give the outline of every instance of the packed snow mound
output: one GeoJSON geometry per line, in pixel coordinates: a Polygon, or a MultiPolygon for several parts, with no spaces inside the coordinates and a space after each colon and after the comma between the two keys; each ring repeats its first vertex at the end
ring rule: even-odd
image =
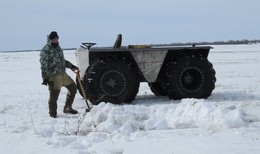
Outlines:
{"type": "Polygon", "coordinates": [[[168,119],[167,117],[170,126],[174,128],[194,128],[201,127],[210,129],[233,128],[237,128],[241,127],[246,126],[247,122],[246,116],[242,110],[238,109],[234,106],[224,107],[222,107],[215,105],[211,102],[209,102],[205,100],[188,99],[184,99],[174,110],[173,112],[168,112],[168,119]]]}
{"type": "Polygon", "coordinates": [[[199,128],[214,129],[214,130],[226,128],[236,128],[246,126],[247,122],[246,117],[242,110],[238,109],[234,106],[224,108],[213,104],[205,100],[197,99],[184,99],[178,104],[154,105],[150,106],[140,105],[115,105],[108,103],[102,103],[96,106],[87,114],[87,118],[83,121],[84,127],[89,128],[96,131],[112,133],[113,134],[121,133],[125,134],[129,134],[133,133],[137,131],[156,130],[178,129],[193,128],[199,128]]]}

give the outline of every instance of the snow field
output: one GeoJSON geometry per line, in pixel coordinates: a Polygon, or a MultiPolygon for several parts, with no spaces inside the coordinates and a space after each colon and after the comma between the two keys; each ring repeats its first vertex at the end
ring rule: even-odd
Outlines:
{"type": "MultiPolygon", "coordinates": [[[[213,63],[217,78],[216,87],[209,99],[196,99],[170,100],[166,97],[154,97],[146,83],[142,83],[136,100],[131,104],[116,105],[102,103],[93,107],[91,111],[85,114],[86,103],[78,93],[73,105],[80,113],[76,115],[67,115],[62,113],[66,95],[66,89],[62,89],[58,102],[58,118],[54,119],[49,117],[47,104],[48,98],[48,88],[41,85],[39,58],[39,52],[4,53],[0,53],[0,66],[2,70],[0,74],[0,143],[0,153],[63,153],[134,154],[149,153],[153,154],[161,153],[168,154],[211,153],[215,154],[224,153],[258,153],[260,149],[260,91],[259,87],[260,83],[260,45],[215,46],[208,58],[213,63]]],[[[66,59],[76,64],[75,55],[73,51],[64,51],[66,59]]],[[[68,74],[75,79],[75,74],[67,70],[68,74]]]]}

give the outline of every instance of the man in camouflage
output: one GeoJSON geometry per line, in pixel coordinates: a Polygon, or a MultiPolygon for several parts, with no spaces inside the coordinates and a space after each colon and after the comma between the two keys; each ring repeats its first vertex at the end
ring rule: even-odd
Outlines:
{"type": "Polygon", "coordinates": [[[70,68],[72,71],[76,71],[78,68],[64,58],[63,51],[59,45],[58,39],[59,39],[57,32],[53,31],[54,32],[51,32],[47,39],[48,39],[47,43],[43,48],[41,51],[40,56],[41,69],[42,73],[43,83],[41,84],[48,85],[49,87],[49,99],[48,103],[49,107],[49,113],[51,117],[56,118],[57,114],[57,102],[61,88],[61,87],[65,86],[68,90],[67,96],[65,104],[63,111],[65,113],[76,114],[79,112],[71,108],[74,100],[77,89],[75,82],[68,76],[66,72],[66,68],[70,68]]]}

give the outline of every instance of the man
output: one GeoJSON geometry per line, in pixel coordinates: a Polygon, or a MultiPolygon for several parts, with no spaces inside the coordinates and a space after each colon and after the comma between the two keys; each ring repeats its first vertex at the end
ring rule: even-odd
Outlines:
{"type": "Polygon", "coordinates": [[[47,39],[48,40],[46,45],[45,45],[41,51],[40,55],[41,71],[42,71],[43,85],[48,85],[49,87],[49,99],[48,103],[49,107],[49,113],[51,117],[56,118],[57,114],[57,102],[61,88],[62,87],[66,87],[68,90],[67,96],[65,104],[63,111],[65,113],[76,114],[79,112],[71,108],[74,100],[77,89],[75,82],[68,76],[66,72],[66,68],[70,68],[72,71],[76,71],[78,68],[64,58],[63,51],[59,45],[59,40],[58,42],[59,37],[57,33],[58,32],[52,31],[49,35],[47,39]]]}

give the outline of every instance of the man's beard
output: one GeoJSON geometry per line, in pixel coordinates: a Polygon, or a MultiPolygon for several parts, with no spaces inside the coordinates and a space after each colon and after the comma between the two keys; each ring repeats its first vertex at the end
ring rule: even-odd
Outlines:
{"type": "Polygon", "coordinates": [[[51,42],[52,46],[56,47],[60,44],[58,43],[52,43],[51,42]]]}

